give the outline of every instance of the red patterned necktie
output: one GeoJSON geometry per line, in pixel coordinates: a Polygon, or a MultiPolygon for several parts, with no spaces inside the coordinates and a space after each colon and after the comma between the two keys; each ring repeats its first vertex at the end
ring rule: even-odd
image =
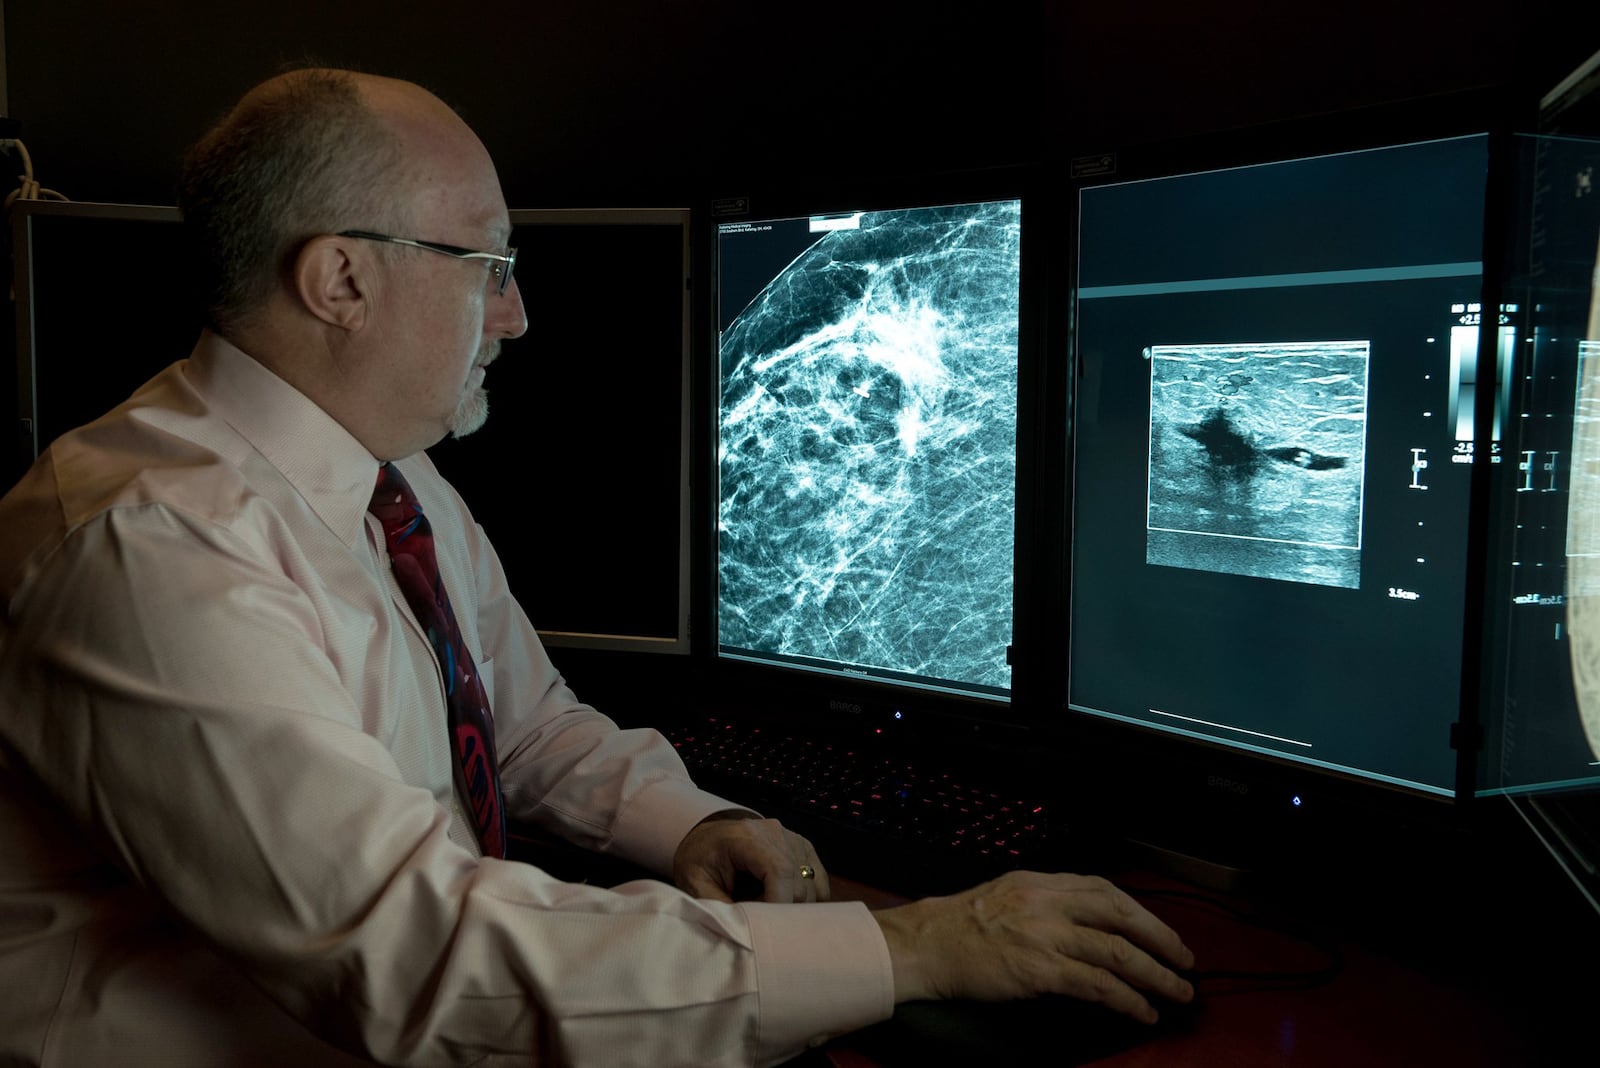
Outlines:
{"type": "Polygon", "coordinates": [[[395,578],[437,655],[444,679],[448,727],[455,755],[456,788],[467,802],[483,855],[504,858],[506,834],[499,775],[495,758],[492,713],[472,657],[464,642],[439,573],[431,527],[407,481],[392,463],[381,465],[369,510],[382,524],[395,578]]]}

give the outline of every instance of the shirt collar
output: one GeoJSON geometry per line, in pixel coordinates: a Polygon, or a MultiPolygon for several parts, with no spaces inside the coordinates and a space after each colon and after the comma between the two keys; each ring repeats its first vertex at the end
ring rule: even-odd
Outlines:
{"type": "Polygon", "coordinates": [[[361,537],[365,518],[380,464],[367,449],[325,410],[255,359],[212,331],[203,332],[185,368],[186,377],[224,419],[281,473],[330,529],[354,548],[361,537]]]}

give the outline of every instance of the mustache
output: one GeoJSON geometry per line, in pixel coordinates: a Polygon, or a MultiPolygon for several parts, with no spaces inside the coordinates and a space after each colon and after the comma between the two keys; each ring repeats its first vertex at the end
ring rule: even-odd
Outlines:
{"type": "Polygon", "coordinates": [[[481,347],[477,355],[474,365],[486,368],[500,356],[500,341],[488,342],[481,347]]]}

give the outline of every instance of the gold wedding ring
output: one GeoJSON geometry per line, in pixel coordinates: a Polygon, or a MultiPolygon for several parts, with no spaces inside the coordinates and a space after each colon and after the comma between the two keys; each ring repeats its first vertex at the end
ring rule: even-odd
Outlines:
{"type": "Polygon", "coordinates": [[[799,875],[802,880],[815,879],[815,871],[813,867],[807,864],[803,864],[800,868],[799,875]]]}

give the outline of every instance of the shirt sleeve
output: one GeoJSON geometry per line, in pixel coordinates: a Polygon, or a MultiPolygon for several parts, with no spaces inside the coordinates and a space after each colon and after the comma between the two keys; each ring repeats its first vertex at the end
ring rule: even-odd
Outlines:
{"type": "MultiPolygon", "coordinates": [[[[434,474],[431,489],[456,512],[448,529],[459,540],[475,598],[476,642],[494,666],[494,691],[491,696],[497,752],[508,814],[590,849],[614,855],[669,877],[676,847],[691,828],[710,814],[745,807],[696,787],[675,750],[659,732],[651,729],[622,730],[609,718],[579,700],[552,663],[532,623],[511,591],[497,552],[455,492],[434,474]]],[[[444,549],[440,560],[446,569],[452,549],[444,549]]],[[[443,524],[434,522],[436,543],[443,524]]]]}
{"type": "MultiPolygon", "coordinates": [[[[652,880],[608,890],[556,881],[532,866],[476,857],[449,839],[450,814],[427,789],[408,784],[384,741],[372,735],[329,653],[314,601],[319,591],[268,543],[160,504],[110,510],[72,533],[29,577],[12,599],[3,669],[37,713],[4,717],[4,742],[85,835],[313,1032],[388,1064],[442,1066],[503,1054],[520,1063],[735,1064],[775,1062],[817,1038],[881,1020],[892,1008],[892,976],[880,932],[861,904],[774,906],[699,901],[652,880]]],[[[633,856],[650,857],[641,839],[693,816],[701,805],[655,754],[656,742],[609,731],[598,714],[576,703],[550,669],[508,731],[513,779],[535,782],[547,808],[633,856]],[[595,784],[618,767],[635,768],[611,800],[595,784]],[[675,814],[657,826],[646,812],[658,800],[675,814]]],[[[508,670],[540,663],[536,640],[500,639],[508,670]]]]}

